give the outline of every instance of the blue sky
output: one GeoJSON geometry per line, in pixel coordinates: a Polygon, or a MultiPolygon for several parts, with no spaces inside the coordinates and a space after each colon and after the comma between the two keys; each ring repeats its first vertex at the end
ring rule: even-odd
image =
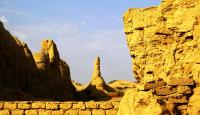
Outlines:
{"type": "Polygon", "coordinates": [[[69,64],[71,71],[71,78],[76,81],[82,83],[86,83],[90,81],[93,67],[93,62],[96,56],[101,56],[101,63],[102,75],[107,82],[112,80],[121,79],[133,81],[134,79],[131,70],[131,60],[126,42],[125,37],[123,30],[123,22],[122,17],[124,12],[129,8],[139,8],[144,7],[155,6],[159,4],[161,0],[90,0],[22,0],[0,0],[0,18],[4,23],[5,27],[14,35],[18,37],[23,41],[26,42],[33,53],[39,51],[41,42],[44,39],[52,39],[56,42],[61,58],[65,60],[69,64]]]}

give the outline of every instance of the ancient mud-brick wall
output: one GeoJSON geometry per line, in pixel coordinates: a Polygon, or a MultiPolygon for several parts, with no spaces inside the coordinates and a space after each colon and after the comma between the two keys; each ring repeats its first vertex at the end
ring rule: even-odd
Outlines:
{"type": "Polygon", "coordinates": [[[116,115],[118,108],[119,102],[109,102],[111,101],[103,102],[48,102],[42,101],[44,102],[38,101],[28,101],[24,102],[23,101],[19,102],[0,102],[0,115],[42,115],[116,115]]]}
{"type": "Polygon", "coordinates": [[[200,64],[200,0],[162,0],[161,5],[157,7],[144,8],[138,9],[133,8],[128,10],[124,15],[124,26],[128,45],[132,59],[133,70],[134,76],[138,82],[137,89],[126,94],[121,103],[122,111],[118,114],[127,112],[130,114],[158,114],[197,114],[199,110],[198,108],[198,104],[194,104],[199,98],[193,96],[198,96],[197,90],[193,90],[199,86],[200,64]],[[141,111],[141,107],[146,108],[141,111]],[[128,109],[132,107],[132,110],[128,109]]]}
{"type": "Polygon", "coordinates": [[[200,33],[200,8],[197,0],[164,0],[159,7],[155,7],[140,9],[130,9],[126,12],[124,16],[125,32],[127,36],[127,41],[130,51],[132,58],[134,75],[138,81],[142,81],[149,82],[157,80],[160,78],[164,79],[167,83],[171,78],[192,78],[198,81],[200,68],[200,41],[199,37],[200,33]]]}

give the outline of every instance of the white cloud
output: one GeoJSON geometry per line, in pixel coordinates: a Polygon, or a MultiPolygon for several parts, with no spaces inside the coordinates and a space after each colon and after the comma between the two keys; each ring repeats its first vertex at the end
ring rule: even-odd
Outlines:
{"type": "Polygon", "coordinates": [[[4,24],[8,23],[8,21],[6,17],[4,16],[0,16],[0,22],[1,20],[4,24]]]}
{"type": "Polygon", "coordinates": [[[27,35],[21,32],[14,31],[13,33],[12,31],[12,34],[21,39],[24,40],[27,38],[27,35]]]}

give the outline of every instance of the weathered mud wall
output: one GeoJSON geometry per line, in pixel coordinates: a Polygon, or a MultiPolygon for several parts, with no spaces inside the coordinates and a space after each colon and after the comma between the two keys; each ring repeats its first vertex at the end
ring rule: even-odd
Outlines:
{"type": "Polygon", "coordinates": [[[199,26],[200,18],[200,12],[198,0],[163,0],[160,6],[156,7],[147,8],[141,9],[129,9],[124,15],[124,24],[127,41],[130,51],[132,59],[134,76],[135,76],[137,80],[147,82],[158,80],[159,78],[163,79],[167,82],[172,78],[194,78],[197,82],[199,77],[200,63],[199,65],[200,59],[200,50],[199,52],[200,47],[199,43],[200,41],[199,37],[200,29],[200,24],[199,26]]]}
{"type": "Polygon", "coordinates": [[[0,91],[0,100],[5,100],[9,101],[14,100],[74,100],[76,90],[71,81],[70,74],[69,66],[64,61],[60,59],[58,51],[55,44],[52,40],[48,40],[43,42],[42,48],[41,52],[37,55],[33,57],[31,52],[25,43],[21,42],[18,38],[12,36],[4,27],[2,22],[0,22],[0,91]]]}
{"type": "MultiPolygon", "coordinates": [[[[38,95],[40,94],[42,96],[48,96],[54,98],[52,99],[71,100],[75,97],[76,90],[74,86],[71,81],[70,72],[70,70],[68,64],[60,58],[58,50],[56,45],[53,40],[43,40],[42,44],[41,45],[41,51],[38,53],[34,54],[34,59],[36,63],[39,75],[38,79],[40,82],[43,81],[42,85],[39,87],[37,88],[41,88],[41,89],[38,95]]],[[[36,93],[38,92],[36,88],[32,90],[37,92],[36,93]]]]}
{"type": "Polygon", "coordinates": [[[0,21],[0,90],[1,88],[0,96],[0,100],[2,100],[10,98],[10,99],[15,98],[29,98],[29,95],[25,93],[30,93],[31,88],[33,84],[35,73],[36,75],[36,65],[31,52],[28,48],[26,44],[20,41],[15,37],[14,37],[6,30],[5,29],[2,23],[0,21]],[[15,94],[15,97],[11,96],[15,94]]]}
{"type": "Polygon", "coordinates": [[[161,5],[157,7],[144,8],[138,9],[133,8],[128,10],[124,15],[124,25],[127,43],[129,48],[132,59],[133,73],[138,82],[137,88],[130,91],[125,95],[121,102],[118,114],[155,114],[198,114],[199,108],[198,91],[200,67],[200,22],[200,0],[162,0],[161,5]]]}
{"type": "Polygon", "coordinates": [[[49,102],[33,101],[35,102],[29,101],[31,102],[0,102],[0,114],[3,115],[25,115],[23,114],[30,115],[116,115],[118,109],[119,103],[120,102],[113,102],[115,101],[109,102],[49,102]]]}

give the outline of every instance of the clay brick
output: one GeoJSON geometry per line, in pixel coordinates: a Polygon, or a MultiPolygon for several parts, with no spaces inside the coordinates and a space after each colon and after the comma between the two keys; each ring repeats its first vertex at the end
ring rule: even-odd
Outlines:
{"type": "Polygon", "coordinates": [[[65,113],[61,110],[55,110],[57,111],[52,111],[52,115],[63,115],[65,113]]]}
{"type": "Polygon", "coordinates": [[[176,79],[177,78],[174,78],[170,79],[170,80],[168,84],[168,85],[175,86],[185,86],[194,85],[194,83],[193,79],[186,78],[182,78],[176,79]]]}
{"type": "Polygon", "coordinates": [[[86,108],[86,107],[85,103],[81,102],[76,103],[78,104],[73,104],[73,109],[78,109],[85,110],[86,108]]]}
{"type": "Polygon", "coordinates": [[[65,110],[71,109],[73,104],[69,102],[70,103],[66,102],[65,103],[61,103],[59,107],[61,109],[67,109],[65,110]]]}
{"type": "Polygon", "coordinates": [[[30,109],[31,108],[31,104],[25,103],[18,103],[18,107],[16,108],[21,109],[30,109]]]}
{"type": "Polygon", "coordinates": [[[52,111],[50,110],[39,110],[39,115],[52,115],[52,111]]]}
{"type": "Polygon", "coordinates": [[[103,109],[109,109],[113,108],[112,102],[102,102],[104,103],[100,104],[100,108],[103,109]]]}
{"type": "Polygon", "coordinates": [[[180,94],[191,94],[192,92],[190,88],[191,87],[185,86],[178,86],[177,88],[177,92],[180,94]]]}
{"type": "Polygon", "coordinates": [[[158,87],[165,86],[167,85],[167,83],[163,81],[158,81],[156,82],[148,82],[141,84],[140,84],[138,88],[141,90],[147,90],[154,89],[158,87]]]}
{"type": "Polygon", "coordinates": [[[117,108],[118,110],[120,102],[112,102],[112,104],[116,110],[117,108]]]}
{"type": "Polygon", "coordinates": [[[37,109],[44,109],[45,107],[45,103],[43,102],[33,102],[32,104],[32,108],[37,109]]]}
{"type": "Polygon", "coordinates": [[[55,109],[58,109],[58,103],[51,102],[47,102],[46,105],[46,109],[53,109],[51,110],[55,109]]]}
{"type": "Polygon", "coordinates": [[[26,110],[25,113],[25,115],[38,115],[38,110],[26,110]]]}
{"type": "Polygon", "coordinates": [[[102,109],[97,110],[95,109],[93,110],[92,111],[92,115],[106,115],[106,114],[105,110],[100,110],[102,109]]]}
{"type": "Polygon", "coordinates": [[[4,109],[2,110],[0,110],[0,115],[10,115],[10,110],[4,109]]]}
{"type": "Polygon", "coordinates": [[[187,110],[188,106],[186,105],[181,105],[176,108],[179,110],[187,110]]]}
{"type": "Polygon", "coordinates": [[[2,102],[0,102],[0,109],[2,109],[4,105],[4,103],[2,102]]]}
{"type": "Polygon", "coordinates": [[[156,95],[163,96],[172,94],[176,93],[176,89],[171,87],[167,87],[163,86],[164,87],[159,87],[155,89],[155,91],[156,95]]]}
{"type": "Polygon", "coordinates": [[[79,115],[78,111],[76,110],[69,110],[65,112],[65,115],[79,115]]]}
{"type": "Polygon", "coordinates": [[[86,108],[91,109],[95,109],[99,108],[99,103],[97,102],[86,102],[85,105],[86,103],[86,108]]]}
{"type": "Polygon", "coordinates": [[[80,110],[79,113],[79,115],[92,115],[91,111],[89,110],[80,110]]]}
{"type": "Polygon", "coordinates": [[[15,103],[9,102],[5,102],[4,105],[4,109],[12,109],[10,110],[15,109],[17,108],[17,104],[15,103]]]}
{"type": "Polygon", "coordinates": [[[175,99],[171,98],[173,99],[169,98],[169,101],[175,103],[179,104],[180,103],[185,104],[183,103],[188,103],[188,101],[186,97],[185,96],[179,99],[175,99]]]}
{"type": "Polygon", "coordinates": [[[106,110],[106,115],[116,115],[117,114],[117,110],[106,110]]]}
{"type": "Polygon", "coordinates": [[[11,115],[24,115],[25,114],[24,110],[11,110],[11,115]]]}

